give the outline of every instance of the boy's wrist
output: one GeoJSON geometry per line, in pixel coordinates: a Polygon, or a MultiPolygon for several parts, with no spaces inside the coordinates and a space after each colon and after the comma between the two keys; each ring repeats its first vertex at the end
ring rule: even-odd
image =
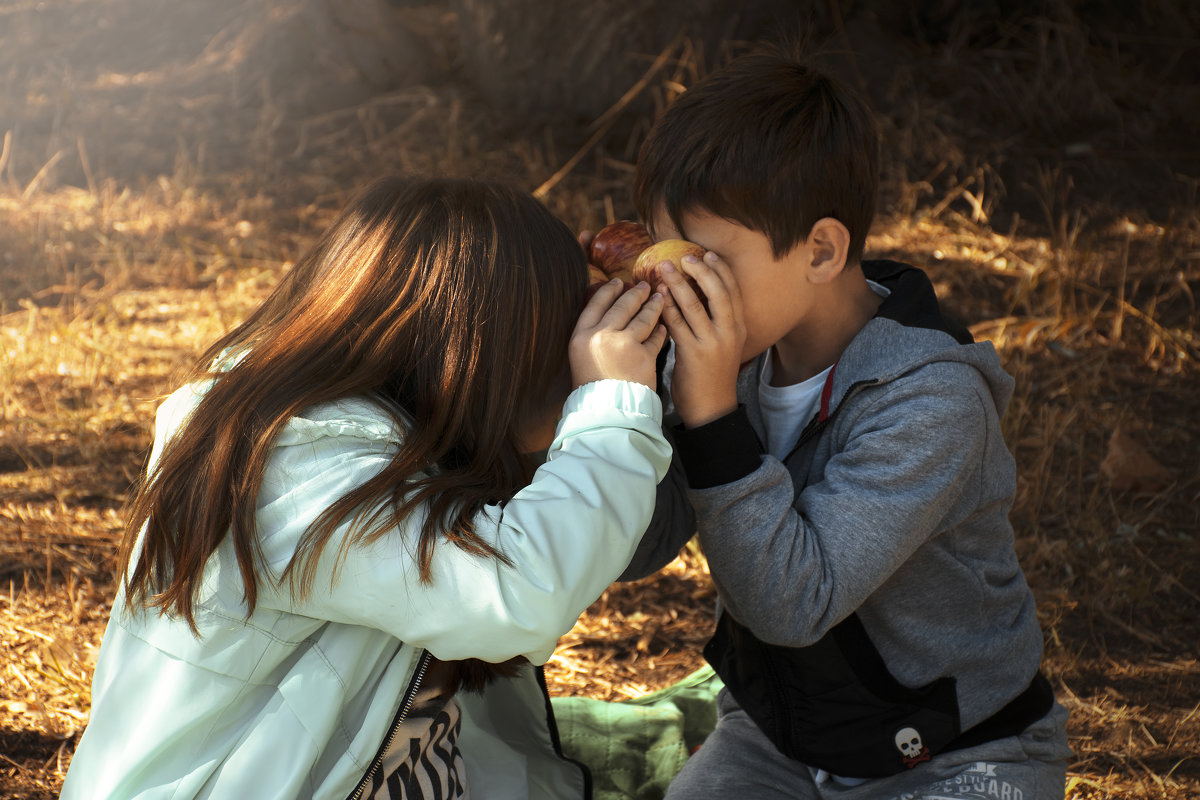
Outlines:
{"type": "Polygon", "coordinates": [[[738,406],[736,401],[720,408],[704,411],[692,411],[686,412],[680,411],[680,417],[686,429],[693,429],[702,427],[727,416],[737,410],[738,406]]]}
{"type": "Polygon", "coordinates": [[[687,424],[674,430],[675,445],[691,488],[704,489],[736,481],[759,468],[761,461],[761,450],[756,433],[750,423],[744,406],[738,405],[725,415],[696,426],[687,424]]]}
{"type": "Polygon", "coordinates": [[[686,428],[697,428],[711,423],[736,411],[739,404],[736,388],[736,372],[727,381],[709,376],[703,383],[707,387],[701,392],[673,391],[676,409],[686,428]]]}

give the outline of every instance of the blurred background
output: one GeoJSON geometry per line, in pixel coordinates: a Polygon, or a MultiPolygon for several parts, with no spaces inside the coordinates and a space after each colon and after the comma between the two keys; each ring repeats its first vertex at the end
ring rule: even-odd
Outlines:
{"type": "MultiPolygon", "coordinates": [[[[0,0],[0,707],[0,798],[54,797],[88,713],[92,667],[111,601],[122,505],[145,460],[155,402],[192,358],[256,304],[357,187],[383,172],[478,175],[508,180],[532,192],[577,231],[633,216],[628,190],[639,144],[656,114],[716,65],[759,40],[787,40],[870,99],[882,129],[883,185],[867,256],[904,259],[928,270],[944,303],[998,350],[1019,386],[1004,425],[1022,477],[1012,520],[1046,633],[1046,670],[1072,714],[1069,798],[1200,798],[1200,422],[1196,291],[1200,291],[1200,7],[1190,0],[893,0],[658,0],[442,0],[0,0]]],[[[710,628],[713,596],[702,553],[693,546],[659,576],[610,589],[564,640],[547,673],[554,693],[621,700],[668,685],[696,669],[710,628]]]]}
{"type": "Polygon", "coordinates": [[[1007,202],[1040,207],[1042,187],[1029,178],[1038,163],[1056,167],[1090,206],[1115,205],[1161,216],[1195,198],[1185,175],[1195,173],[1197,85],[1196,5],[1185,0],[1120,3],[1107,0],[922,0],[814,2],[699,0],[544,2],[536,0],[295,0],[209,0],[193,4],[143,0],[7,1],[0,5],[5,181],[86,187],[100,177],[134,182],[190,169],[200,175],[235,173],[265,186],[325,178],[338,187],[381,169],[463,169],[468,159],[489,152],[488,171],[527,181],[544,168],[550,175],[585,142],[594,145],[575,169],[592,177],[630,161],[653,114],[698,75],[754,39],[798,41],[821,65],[868,94],[884,123],[891,193],[883,207],[913,209],[898,183],[928,184],[930,195],[979,171],[972,186],[991,209],[1000,190],[1007,202]]]}

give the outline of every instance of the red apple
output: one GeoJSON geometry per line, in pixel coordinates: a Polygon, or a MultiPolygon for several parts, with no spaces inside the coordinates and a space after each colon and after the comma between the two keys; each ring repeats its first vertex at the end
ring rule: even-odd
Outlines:
{"type": "Polygon", "coordinates": [[[646,281],[654,290],[663,283],[659,268],[660,264],[667,261],[672,262],[687,279],[689,284],[707,308],[706,298],[696,282],[688,275],[687,265],[683,260],[684,256],[691,255],[701,260],[706,252],[702,246],[682,239],[667,239],[658,242],[645,249],[637,259],[632,271],[633,282],[646,281]]]}
{"type": "Polygon", "coordinates": [[[620,277],[628,284],[633,284],[632,271],[639,254],[654,243],[646,228],[638,223],[630,221],[619,221],[603,228],[594,236],[589,248],[588,261],[603,271],[608,278],[620,277]]]}

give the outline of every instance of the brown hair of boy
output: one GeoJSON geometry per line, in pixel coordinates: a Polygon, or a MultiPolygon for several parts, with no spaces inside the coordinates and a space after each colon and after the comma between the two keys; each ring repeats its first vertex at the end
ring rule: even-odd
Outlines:
{"type": "Polygon", "coordinates": [[[665,210],[677,229],[686,236],[681,215],[690,211],[708,211],[766,235],[777,258],[806,240],[816,220],[830,216],[845,225],[850,234],[848,263],[861,262],[866,236],[874,215],[879,179],[879,131],[868,107],[854,92],[834,79],[807,66],[780,47],[762,46],[706,76],[667,107],[641,146],[633,189],[634,204],[640,217],[650,223],[659,207],[665,210]]]}
{"type": "Polygon", "coordinates": [[[485,504],[506,500],[530,480],[535,464],[522,451],[520,431],[536,415],[550,413],[568,392],[567,344],[585,295],[586,269],[583,253],[571,231],[531,196],[502,185],[476,181],[387,179],[374,184],[348,207],[252,315],[204,352],[192,377],[216,380],[132,498],[122,550],[129,607],[140,603],[183,616],[195,631],[194,604],[206,562],[227,535],[233,539],[248,609],[254,611],[259,579],[290,581],[293,594],[312,592],[318,557],[332,543],[339,551],[376,540],[424,503],[429,505],[417,543],[421,580],[429,580],[433,547],[441,540],[475,554],[503,560],[503,555],[476,535],[472,520],[485,504]],[[316,520],[282,575],[263,575],[255,535],[256,500],[273,443],[289,419],[313,405],[348,397],[376,398],[405,431],[397,454],[374,478],[347,493],[316,520]],[[351,521],[351,535],[331,543],[339,523],[351,521]]]}

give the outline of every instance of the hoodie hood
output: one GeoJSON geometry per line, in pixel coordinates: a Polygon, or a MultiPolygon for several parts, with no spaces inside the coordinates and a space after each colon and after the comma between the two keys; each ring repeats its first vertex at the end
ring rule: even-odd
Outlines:
{"type": "Polygon", "coordinates": [[[975,342],[967,329],[943,315],[931,282],[922,270],[894,261],[865,261],[862,266],[865,277],[887,288],[891,293],[882,302],[875,316],[852,341],[843,353],[834,370],[830,395],[835,403],[846,396],[855,384],[866,382],[877,384],[887,383],[930,363],[951,361],[969,364],[985,378],[999,415],[1003,415],[1012,396],[1014,381],[1002,368],[994,346],[989,342],[975,342]]]}

